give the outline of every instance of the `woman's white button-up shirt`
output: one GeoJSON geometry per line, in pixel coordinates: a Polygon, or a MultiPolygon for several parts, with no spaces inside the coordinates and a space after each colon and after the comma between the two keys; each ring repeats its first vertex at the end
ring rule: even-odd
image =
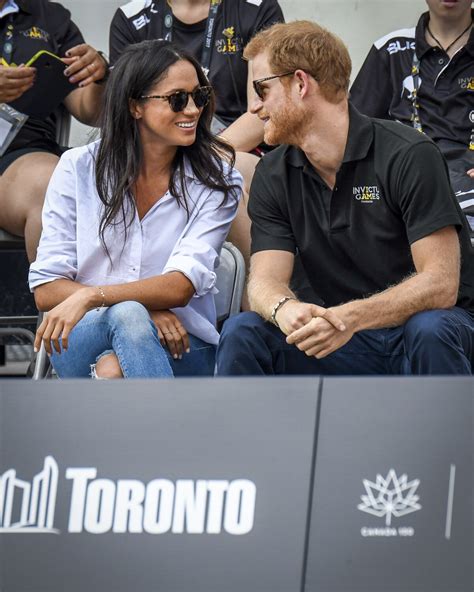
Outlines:
{"type": "MultiPolygon", "coordinates": [[[[63,155],[54,172],[47,190],[42,219],[43,229],[36,260],[30,266],[29,281],[31,290],[42,284],[63,278],[72,280],[85,285],[101,285],[125,283],[174,271],[182,272],[192,283],[196,293],[187,306],[173,310],[189,333],[213,344],[218,343],[218,334],[215,327],[216,317],[214,298],[216,276],[215,271],[221,248],[236,212],[241,191],[223,203],[223,194],[209,189],[195,179],[189,161],[185,165],[189,214],[168,191],[140,220],[136,212],[126,232],[123,224],[108,226],[104,236],[108,251],[104,250],[99,237],[99,227],[102,205],[96,188],[94,157],[98,146],[97,142],[86,146],[69,150],[63,155]]],[[[224,164],[228,182],[242,187],[242,177],[237,171],[224,164]]]]}

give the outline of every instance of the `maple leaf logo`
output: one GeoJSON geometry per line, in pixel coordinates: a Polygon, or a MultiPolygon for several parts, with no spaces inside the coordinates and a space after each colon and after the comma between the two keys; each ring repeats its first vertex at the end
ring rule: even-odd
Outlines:
{"type": "Polygon", "coordinates": [[[363,478],[363,483],[366,491],[366,495],[361,495],[362,503],[358,504],[357,508],[362,511],[380,517],[385,517],[385,525],[390,527],[393,516],[397,518],[421,509],[422,506],[418,503],[420,498],[415,493],[420,483],[420,479],[415,479],[409,482],[406,473],[398,478],[394,469],[390,469],[385,480],[381,475],[377,475],[375,483],[363,478]]]}

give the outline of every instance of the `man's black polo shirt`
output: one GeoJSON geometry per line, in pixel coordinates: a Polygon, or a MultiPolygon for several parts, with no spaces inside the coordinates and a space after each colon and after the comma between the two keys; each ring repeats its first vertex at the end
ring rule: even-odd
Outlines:
{"type": "MultiPolygon", "coordinates": [[[[247,110],[247,82],[248,64],[243,59],[243,49],[250,39],[259,31],[277,22],[283,22],[283,14],[277,0],[223,0],[218,11],[214,28],[215,33],[212,46],[209,77],[216,94],[217,114],[228,126],[247,110]]],[[[165,37],[164,17],[167,0],[140,0],[133,2],[129,2],[117,10],[112,21],[110,31],[110,59],[113,64],[127,45],[148,39],[160,39],[165,37]]],[[[173,18],[172,41],[187,50],[200,62],[201,59],[207,20],[189,25],[173,18]]]]}
{"type": "MultiPolygon", "coordinates": [[[[10,63],[17,65],[25,63],[40,50],[47,50],[63,57],[68,49],[84,42],[82,35],[76,25],[71,21],[70,12],[58,3],[45,0],[16,0],[20,12],[0,18],[0,38],[3,48],[8,26],[13,28],[13,35],[11,41],[13,49],[10,63]]],[[[9,148],[9,151],[30,146],[36,147],[47,148],[55,144],[55,124],[52,118],[41,119],[29,118],[16,138],[9,148]]]]}
{"type": "Polygon", "coordinates": [[[451,144],[456,144],[466,150],[470,144],[470,136],[474,126],[474,30],[472,30],[467,44],[450,58],[442,49],[430,46],[425,39],[426,26],[429,20],[429,13],[425,12],[420,18],[416,28],[395,31],[376,41],[372,47],[351,88],[351,103],[364,114],[373,117],[398,120],[411,126],[413,81],[411,73],[415,48],[420,63],[419,112],[423,129],[436,143],[440,143],[443,151],[449,150],[451,144]]]}
{"type": "Polygon", "coordinates": [[[462,245],[462,276],[458,305],[474,311],[474,252],[470,245],[467,227],[449,183],[445,162],[435,144],[424,135],[399,123],[367,118],[350,106],[350,127],[344,157],[333,192],[327,187],[300,149],[283,145],[264,157],[256,170],[250,193],[249,212],[252,222],[252,252],[274,249],[300,253],[302,262],[313,289],[329,307],[368,296],[402,281],[415,271],[410,250],[410,244],[446,226],[453,225],[458,229],[462,245]]]}

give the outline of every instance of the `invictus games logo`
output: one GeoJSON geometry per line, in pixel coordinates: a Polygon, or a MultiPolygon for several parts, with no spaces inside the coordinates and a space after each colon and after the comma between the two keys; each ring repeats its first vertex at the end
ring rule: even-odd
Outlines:
{"type": "Polygon", "coordinates": [[[353,195],[357,201],[365,203],[372,203],[376,201],[380,200],[380,192],[378,186],[372,185],[374,186],[359,186],[353,187],[353,195]]]}
{"type": "Polygon", "coordinates": [[[28,38],[48,42],[50,38],[50,34],[38,27],[34,26],[27,30],[21,31],[21,35],[28,38]]]}
{"type": "Polygon", "coordinates": [[[228,54],[235,54],[241,52],[243,47],[243,41],[240,36],[236,35],[234,26],[226,27],[222,32],[224,38],[216,40],[216,48],[219,53],[228,54]]]}
{"type": "Polygon", "coordinates": [[[399,478],[394,469],[390,469],[386,477],[377,474],[375,482],[363,478],[363,483],[366,493],[360,496],[363,503],[359,503],[357,507],[360,511],[385,519],[385,528],[374,528],[362,527],[361,532],[362,536],[413,536],[415,530],[410,527],[402,527],[396,528],[392,527],[392,519],[401,517],[419,510],[423,507],[419,503],[419,497],[416,492],[420,482],[418,478],[409,482],[406,473],[399,478]]]}
{"type": "Polygon", "coordinates": [[[468,77],[464,78],[459,78],[458,81],[459,85],[461,89],[466,90],[474,91],[474,77],[468,77]]]}
{"type": "MultiPolygon", "coordinates": [[[[226,480],[188,479],[171,480],[162,478],[153,479],[147,483],[134,479],[117,479],[97,478],[97,469],[92,467],[70,467],[65,470],[65,479],[70,480],[72,486],[67,527],[69,533],[88,533],[97,535],[107,533],[146,533],[156,535],[170,533],[246,535],[253,529],[255,513],[256,487],[252,481],[245,479],[226,480]]],[[[52,456],[45,458],[43,470],[34,477],[31,483],[17,478],[15,469],[10,469],[0,476],[0,533],[27,533],[60,534],[59,530],[53,526],[58,488],[58,465],[52,456]]]]}

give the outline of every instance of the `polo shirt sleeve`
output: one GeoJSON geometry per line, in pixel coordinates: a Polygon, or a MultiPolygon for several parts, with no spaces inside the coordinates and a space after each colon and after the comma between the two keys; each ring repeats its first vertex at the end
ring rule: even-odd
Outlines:
{"type": "Polygon", "coordinates": [[[132,44],[136,43],[140,40],[135,36],[129,21],[123,11],[119,8],[116,12],[111,22],[109,36],[109,53],[110,63],[114,64],[125,48],[132,44]]]}
{"type": "Polygon", "coordinates": [[[388,54],[383,47],[380,51],[373,45],[366,58],[350,90],[350,101],[360,112],[368,116],[383,119],[391,119],[390,114],[390,107],[394,91],[391,81],[388,59],[387,58],[388,54]]]}
{"type": "Polygon", "coordinates": [[[283,180],[278,184],[272,183],[270,174],[264,158],[257,166],[250,189],[248,211],[251,222],[251,253],[267,250],[281,250],[296,253],[296,245],[285,202],[285,197],[283,180]]]}
{"type": "Polygon", "coordinates": [[[69,11],[58,4],[55,8],[58,10],[57,21],[59,25],[55,32],[55,37],[60,49],[59,50],[60,57],[64,57],[66,51],[78,45],[85,43],[84,39],[77,25],[71,20],[71,16],[69,11]],[[60,11],[65,13],[61,15],[60,11]]]}
{"type": "MultiPolygon", "coordinates": [[[[276,23],[284,22],[284,16],[281,8],[276,0],[262,0],[259,7],[257,15],[252,25],[249,40],[257,33],[261,30],[265,29],[276,23]]],[[[246,0],[250,4],[258,4],[252,0],[251,0],[246,0]]]]}
{"type": "Polygon", "coordinates": [[[392,166],[392,179],[393,195],[397,196],[398,204],[405,224],[408,240],[410,244],[431,234],[436,231],[448,226],[455,226],[459,233],[462,226],[462,214],[449,182],[449,175],[446,163],[437,146],[429,140],[411,145],[400,157],[400,167],[392,166]]]}
{"type": "Polygon", "coordinates": [[[77,173],[73,163],[66,153],[61,159],[54,171],[47,190],[42,216],[42,233],[36,259],[30,266],[29,277],[30,291],[43,284],[59,279],[66,279],[75,280],[77,273],[76,206],[76,181],[77,173]]]}
{"type": "Polygon", "coordinates": [[[231,224],[236,214],[242,191],[243,180],[240,174],[236,169],[232,169],[227,176],[228,184],[235,187],[223,204],[224,194],[208,188],[203,188],[200,196],[191,195],[189,199],[198,203],[192,212],[186,228],[176,243],[162,273],[178,271],[184,274],[193,284],[196,296],[202,296],[210,292],[216,292],[215,286],[216,280],[215,268],[217,264],[222,246],[227,236],[231,224]]]}

